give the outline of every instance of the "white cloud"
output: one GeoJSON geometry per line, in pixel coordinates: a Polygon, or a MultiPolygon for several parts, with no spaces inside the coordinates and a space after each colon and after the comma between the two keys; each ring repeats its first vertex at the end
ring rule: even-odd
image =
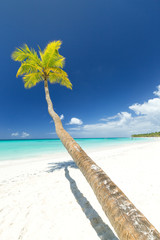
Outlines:
{"type": "Polygon", "coordinates": [[[131,114],[127,112],[122,112],[117,114],[119,120],[117,122],[118,126],[121,126],[125,124],[129,123],[132,118],[131,114]]]}
{"type": "MultiPolygon", "coordinates": [[[[64,115],[62,113],[60,116],[61,121],[62,120],[64,119],[64,115]]],[[[55,121],[51,120],[50,123],[53,123],[55,121]]]]}
{"type": "Polygon", "coordinates": [[[12,132],[11,136],[18,136],[20,134],[17,132],[13,133],[12,132]]]}
{"type": "Polygon", "coordinates": [[[77,131],[82,129],[82,127],[80,126],[75,127],[69,128],[69,130],[73,131],[77,131]]]}
{"type": "Polygon", "coordinates": [[[153,92],[156,96],[160,97],[160,85],[158,85],[157,88],[158,90],[153,92]]]}
{"type": "Polygon", "coordinates": [[[83,124],[82,120],[81,120],[77,118],[71,118],[70,122],[66,125],[82,125],[83,124]]]}
{"type": "MultiPolygon", "coordinates": [[[[70,129],[70,130],[74,136],[77,132],[78,137],[125,137],[130,136],[135,133],[145,133],[149,132],[160,131],[160,98],[155,97],[141,104],[137,103],[130,106],[129,105],[129,109],[133,111],[132,113],[126,112],[122,112],[118,113],[115,115],[105,119],[101,119],[101,121],[107,121],[103,123],[88,124],[83,126],[79,126],[78,130],[77,128],[70,129]]],[[[158,87],[158,91],[154,92],[155,95],[160,95],[160,84],[158,87]]]]}
{"type": "Polygon", "coordinates": [[[100,119],[100,121],[107,121],[115,119],[118,117],[117,113],[116,115],[109,117],[100,119]]]}
{"type": "Polygon", "coordinates": [[[64,115],[62,113],[60,116],[61,121],[62,120],[64,119],[64,115]]]}
{"type": "Polygon", "coordinates": [[[30,134],[26,132],[22,132],[22,133],[21,137],[24,138],[28,137],[29,135],[30,137],[30,134]]]}
{"type": "Polygon", "coordinates": [[[95,124],[84,125],[81,130],[83,133],[83,129],[85,133],[89,134],[90,137],[94,136],[97,137],[115,137],[119,136],[121,137],[130,135],[130,131],[128,132],[127,128],[130,124],[132,120],[132,117],[130,113],[126,112],[119,112],[114,119],[105,123],[101,123],[95,124]]]}
{"type": "Polygon", "coordinates": [[[134,104],[128,108],[132,110],[138,115],[152,115],[150,114],[159,115],[160,113],[160,98],[154,98],[152,99],[147,100],[149,101],[142,103],[144,104],[137,104],[139,103],[134,104]]]}

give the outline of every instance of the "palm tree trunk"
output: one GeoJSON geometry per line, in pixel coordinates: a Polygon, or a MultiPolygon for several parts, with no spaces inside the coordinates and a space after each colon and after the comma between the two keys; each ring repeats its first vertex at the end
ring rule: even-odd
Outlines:
{"type": "Polygon", "coordinates": [[[48,111],[50,115],[53,119],[55,124],[56,132],[58,136],[69,153],[85,177],[92,188],[105,213],[110,221],[116,232],[120,240],[160,240],[160,233],[151,224],[144,216],[130,201],[125,195],[111,180],[99,166],[91,159],[75,141],[64,129],[62,125],[61,121],[58,115],[54,111],[52,102],[50,98],[47,79],[45,77],[44,84],[46,99],[48,106],[48,111]]]}

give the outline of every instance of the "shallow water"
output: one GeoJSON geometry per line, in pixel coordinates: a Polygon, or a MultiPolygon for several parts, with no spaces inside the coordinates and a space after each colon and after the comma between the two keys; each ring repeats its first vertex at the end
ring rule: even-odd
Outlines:
{"type": "MultiPolygon", "coordinates": [[[[0,161],[7,160],[16,160],[20,159],[36,157],[47,154],[61,153],[66,152],[66,150],[63,145],[59,139],[44,139],[36,140],[38,139],[34,140],[0,140],[0,161]]],[[[78,143],[84,150],[93,148],[93,149],[97,148],[114,146],[116,145],[129,144],[137,142],[142,142],[151,140],[148,138],[82,138],[80,139],[75,139],[78,143]]]]}

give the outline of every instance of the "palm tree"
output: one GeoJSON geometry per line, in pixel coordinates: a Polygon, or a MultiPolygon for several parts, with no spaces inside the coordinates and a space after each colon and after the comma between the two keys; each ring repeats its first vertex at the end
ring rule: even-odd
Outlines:
{"type": "Polygon", "coordinates": [[[62,69],[64,65],[64,57],[59,54],[59,49],[61,45],[61,41],[54,41],[49,43],[43,52],[39,47],[39,56],[34,49],[30,49],[26,44],[21,48],[17,48],[12,54],[12,59],[21,62],[21,65],[17,73],[17,77],[22,75],[25,88],[30,88],[42,81],[44,82],[45,95],[48,106],[48,111],[55,124],[56,133],[71,156],[91,186],[104,211],[108,217],[116,232],[119,238],[125,240],[143,240],[160,239],[160,235],[157,230],[153,227],[140,211],[139,212],[124,194],[111,180],[100,167],[98,167],[94,161],[89,157],[63,127],[60,119],[56,112],[54,111],[48,88],[48,81],[51,83],[58,83],[68,88],[72,89],[72,85],[68,78],[67,73],[62,69]]]}

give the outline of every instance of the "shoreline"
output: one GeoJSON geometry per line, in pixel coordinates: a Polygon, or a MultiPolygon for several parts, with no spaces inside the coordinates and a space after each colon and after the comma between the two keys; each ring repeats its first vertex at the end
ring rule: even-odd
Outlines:
{"type": "MultiPolygon", "coordinates": [[[[21,157],[18,155],[17,157],[15,156],[11,158],[7,159],[0,159],[0,164],[3,162],[10,163],[14,161],[15,162],[24,161],[28,161],[32,160],[33,161],[52,158],[59,158],[64,157],[68,153],[64,146],[62,144],[62,149],[56,152],[57,151],[50,152],[49,150],[49,153],[46,151],[38,153],[34,152],[34,155],[24,156],[27,155],[27,151],[26,154],[25,153],[23,157],[21,157]]],[[[139,141],[141,142],[135,141],[135,143],[133,138],[133,142],[121,142],[108,144],[104,145],[104,142],[102,146],[98,144],[98,146],[84,146],[79,143],[78,143],[83,150],[88,153],[98,152],[106,150],[118,148],[120,147],[133,146],[136,144],[141,144],[149,142],[160,141],[160,139],[156,138],[145,138],[148,140],[144,141],[139,141]]],[[[61,143],[60,139],[22,139],[22,141],[47,140],[57,140],[61,143]]],[[[106,138],[90,138],[92,139],[104,139],[106,138]]],[[[19,141],[19,139],[15,139],[15,141],[19,141]]],[[[81,138],[82,139],[90,139],[88,138],[81,138]]],[[[29,152],[32,149],[28,149],[29,152]]],[[[13,140],[10,141],[14,141],[14,138],[13,140]]],[[[124,139],[123,136],[122,139],[124,139]]],[[[77,138],[77,139],[81,139],[79,138],[77,138]]],[[[109,139],[110,138],[108,138],[105,139],[109,139]]],[[[75,137],[75,141],[76,139],[75,137]]],[[[130,139],[132,139],[131,137],[130,139]]],[[[8,141],[7,139],[6,141],[8,141]]]]}
{"type": "MultiPolygon", "coordinates": [[[[99,229],[104,230],[104,235],[110,240],[116,240],[116,235],[106,216],[104,214],[93,192],[84,177],[76,166],[67,152],[59,155],[50,156],[40,159],[32,159],[8,161],[4,161],[0,162],[0,220],[1,224],[0,229],[0,238],[3,240],[9,240],[11,236],[15,240],[20,239],[24,240],[33,239],[44,239],[48,240],[52,239],[63,240],[65,235],[65,240],[70,240],[74,239],[81,240],[88,240],[88,235],[91,240],[98,240],[101,234],[99,229]],[[84,210],[87,203],[89,203],[89,207],[88,211],[92,213],[91,216],[87,214],[88,212],[84,210]],[[93,222],[92,215],[97,221],[97,227],[93,222]]],[[[85,151],[95,161],[127,196],[133,203],[148,219],[160,232],[159,216],[160,208],[159,204],[160,200],[160,179],[159,172],[160,162],[159,164],[160,140],[148,142],[136,142],[133,144],[129,144],[85,151]]]]}

